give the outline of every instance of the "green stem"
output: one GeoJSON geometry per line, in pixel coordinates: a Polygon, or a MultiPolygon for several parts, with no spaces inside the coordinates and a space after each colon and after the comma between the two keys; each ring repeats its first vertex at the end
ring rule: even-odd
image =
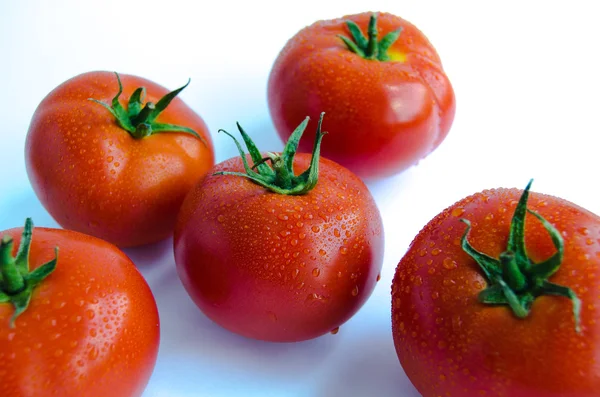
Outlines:
{"type": "Polygon", "coordinates": [[[9,236],[4,236],[0,243],[0,272],[2,276],[2,284],[0,285],[3,292],[9,295],[15,294],[23,290],[25,285],[23,277],[18,270],[15,259],[12,255],[13,245],[13,239],[9,236]]]}
{"type": "Polygon", "coordinates": [[[225,171],[217,172],[213,175],[232,175],[244,177],[278,194],[291,195],[299,195],[306,194],[316,186],[318,179],[318,168],[321,142],[323,137],[322,124],[324,113],[321,113],[317,128],[317,134],[309,167],[299,175],[294,175],[293,162],[300,139],[309,121],[308,117],[294,130],[280,155],[269,153],[267,157],[262,156],[254,143],[241,127],[237,124],[244,141],[253,161],[253,165],[248,164],[245,154],[238,140],[226,131],[219,130],[232,138],[240,154],[245,172],[231,172],[225,171]],[[268,167],[267,160],[271,161],[272,167],[268,167]]]}
{"type": "Polygon", "coordinates": [[[13,305],[15,310],[10,320],[10,326],[14,328],[16,318],[26,310],[31,299],[34,289],[54,271],[56,267],[58,259],[58,248],[55,249],[55,258],[31,271],[29,269],[29,264],[28,260],[32,236],[33,224],[30,218],[27,218],[23,231],[16,260],[12,255],[13,245],[13,239],[9,236],[4,236],[0,242],[0,304],[9,303],[13,305]]]}
{"type": "Polygon", "coordinates": [[[191,135],[200,140],[207,147],[207,141],[195,131],[188,127],[171,124],[158,123],[156,120],[160,113],[164,111],[175,97],[185,88],[189,85],[190,80],[183,86],[167,94],[156,103],[148,102],[142,107],[142,102],[145,95],[146,89],[142,87],[137,88],[128,100],[128,110],[124,109],[119,100],[123,90],[122,84],[119,75],[115,72],[119,88],[110,105],[90,97],[89,100],[97,103],[101,105],[111,113],[115,118],[120,127],[127,131],[134,139],[141,139],[159,133],[169,132],[174,133],[183,133],[191,135]]]}
{"type": "Polygon", "coordinates": [[[517,291],[521,291],[526,287],[527,283],[525,276],[521,271],[517,263],[514,253],[506,251],[501,253],[499,258],[502,266],[502,271],[505,278],[507,284],[512,290],[517,291]]]}
{"type": "Polygon", "coordinates": [[[402,30],[401,27],[393,31],[388,33],[378,42],[377,14],[373,13],[370,18],[367,30],[367,39],[363,34],[360,27],[354,22],[350,20],[346,21],[346,24],[350,33],[351,38],[341,35],[338,36],[343,42],[349,50],[355,53],[361,57],[368,60],[389,61],[390,57],[387,52],[391,46],[398,38],[402,30]]]}
{"type": "Polygon", "coordinates": [[[539,214],[527,209],[527,202],[532,181],[530,181],[524,190],[516,208],[511,222],[507,249],[496,259],[474,249],[468,241],[468,235],[470,228],[469,220],[461,219],[468,225],[462,239],[462,249],[477,262],[488,282],[488,287],[479,293],[479,299],[483,304],[506,305],[510,307],[517,318],[524,318],[529,315],[533,301],[540,296],[547,295],[558,295],[572,300],[576,331],[580,333],[580,311],[581,303],[574,291],[567,287],[551,283],[547,279],[559,270],[564,252],[564,242],[559,232],[545,219],[539,214]],[[542,262],[536,264],[528,257],[525,246],[525,219],[528,212],[533,214],[542,224],[550,236],[557,251],[554,255],[542,262]]]}

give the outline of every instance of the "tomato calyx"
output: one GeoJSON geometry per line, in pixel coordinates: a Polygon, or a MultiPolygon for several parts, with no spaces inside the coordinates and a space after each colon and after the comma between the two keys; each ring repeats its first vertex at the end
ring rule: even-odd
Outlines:
{"type": "Polygon", "coordinates": [[[559,270],[563,258],[564,248],[564,242],[560,233],[544,218],[537,212],[527,209],[527,203],[532,182],[531,179],[522,194],[514,212],[510,227],[507,249],[496,259],[474,249],[468,241],[468,234],[471,228],[471,223],[466,219],[461,219],[467,226],[462,238],[462,248],[468,254],[479,264],[488,282],[489,286],[481,292],[478,297],[482,303],[493,305],[508,305],[519,319],[529,316],[532,304],[537,297],[544,295],[555,295],[568,298],[572,301],[576,332],[580,333],[580,311],[581,303],[574,291],[567,287],[550,282],[548,278],[559,270]],[[535,263],[528,257],[525,245],[525,220],[527,212],[535,216],[542,224],[550,236],[555,247],[556,251],[554,255],[540,263],[535,263]]]}
{"type": "Polygon", "coordinates": [[[388,33],[380,40],[378,40],[377,21],[377,14],[373,13],[370,18],[367,33],[369,38],[365,37],[360,27],[353,20],[347,20],[346,24],[353,38],[349,38],[343,35],[337,35],[342,40],[349,50],[368,60],[388,61],[392,58],[388,55],[388,50],[393,43],[397,40],[402,30],[401,27],[393,31],[388,33]]]}
{"type": "Polygon", "coordinates": [[[309,121],[309,116],[293,131],[281,154],[267,153],[267,157],[262,157],[261,153],[251,139],[238,123],[236,123],[253,162],[252,168],[248,163],[242,147],[235,137],[226,131],[221,129],[218,131],[225,133],[234,140],[242,159],[244,168],[246,173],[225,171],[216,172],[212,175],[234,175],[244,177],[278,194],[291,195],[299,195],[306,194],[315,187],[318,181],[318,172],[321,138],[327,133],[322,131],[322,121],[325,113],[321,113],[318,123],[311,161],[309,167],[299,175],[295,175],[293,169],[293,161],[298,147],[299,141],[309,121]],[[266,163],[271,161],[271,167],[266,163]]]}
{"type": "Polygon", "coordinates": [[[15,319],[26,310],[29,304],[34,289],[55,270],[58,258],[58,246],[55,250],[55,258],[30,272],[29,269],[29,254],[32,236],[33,224],[31,219],[27,217],[25,224],[20,244],[16,256],[12,257],[13,245],[13,239],[9,236],[3,236],[0,242],[0,304],[7,303],[12,303],[15,309],[15,311],[10,321],[11,328],[14,328],[15,319]]]}
{"type": "Polygon", "coordinates": [[[164,123],[157,123],[156,119],[167,107],[178,94],[189,85],[190,80],[183,86],[165,95],[155,104],[152,102],[147,102],[143,104],[146,94],[146,87],[140,87],[135,90],[128,101],[127,111],[120,103],[119,98],[123,90],[122,84],[119,75],[115,72],[117,78],[119,89],[112,101],[111,105],[105,103],[101,101],[91,98],[88,100],[98,103],[108,110],[116,119],[120,127],[126,130],[135,139],[141,139],[159,133],[171,132],[178,133],[185,133],[193,136],[201,140],[204,145],[206,145],[205,140],[197,133],[193,130],[187,127],[164,123]]]}

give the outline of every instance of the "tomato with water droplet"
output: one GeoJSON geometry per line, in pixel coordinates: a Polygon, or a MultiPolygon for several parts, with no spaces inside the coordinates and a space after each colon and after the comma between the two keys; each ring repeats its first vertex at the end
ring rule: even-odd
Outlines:
{"type": "Polygon", "coordinates": [[[374,289],[383,261],[383,227],[379,211],[366,185],[355,175],[345,168],[325,158],[317,159],[307,153],[287,154],[259,153],[255,147],[254,155],[229,159],[219,164],[191,190],[182,207],[175,231],[174,246],[177,268],[184,286],[196,304],[208,317],[228,330],[252,338],[271,341],[289,342],[310,339],[329,333],[352,317],[366,301],[374,289]],[[306,216],[316,206],[331,216],[306,216]],[[245,167],[242,158],[259,166],[252,169],[245,167]],[[272,166],[260,160],[264,157],[272,156],[272,166]],[[346,229],[352,232],[348,238],[337,231],[346,229]],[[270,313],[278,317],[276,322],[270,320],[270,313]]]}
{"type": "Polygon", "coordinates": [[[0,232],[0,326],[0,396],[21,397],[43,396],[80,397],[126,397],[141,396],[155,367],[159,345],[160,327],[157,307],[151,290],[131,260],[115,246],[102,240],[76,232],[60,229],[34,228],[28,219],[24,227],[0,232]]]}
{"type": "MultiPolygon", "coordinates": [[[[296,125],[307,115],[315,118],[322,112],[328,113],[325,129],[330,133],[328,145],[324,145],[322,153],[326,157],[348,168],[362,178],[380,178],[401,172],[412,166],[435,150],[447,136],[454,119],[456,104],[453,88],[444,70],[439,56],[432,44],[418,28],[406,20],[388,13],[360,13],[335,19],[318,21],[302,29],[288,41],[273,64],[268,83],[268,103],[272,119],[280,138],[287,139],[296,125]]],[[[302,151],[309,152],[314,140],[307,139],[299,144],[302,151]]]]}
{"type": "Polygon", "coordinates": [[[405,372],[416,388],[425,397],[450,396],[473,397],[485,395],[491,397],[600,397],[600,308],[597,304],[600,284],[600,216],[561,198],[529,191],[531,181],[525,190],[500,188],[476,193],[457,202],[432,219],[415,238],[397,267],[392,287],[392,331],[397,354],[405,372]],[[434,240],[438,255],[428,250],[434,240]]]}
{"type": "Polygon", "coordinates": [[[137,246],[156,242],[172,235],[177,213],[185,196],[193,184],[214,165],[214,152],[209,131],[202,118],[176,96],[185,86],[171,92],[152,81],[137,76],[99,71],[80,74],[59,85],[41,101],[34,113],[27,133],[25,155],[27,173],[35,193],[43,206],[63,228],[77,231],[103,239],[121,247],[137,246]]]}

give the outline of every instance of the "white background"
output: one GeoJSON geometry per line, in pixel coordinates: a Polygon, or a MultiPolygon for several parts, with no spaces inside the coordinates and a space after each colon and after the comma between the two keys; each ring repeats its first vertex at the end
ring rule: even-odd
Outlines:
{"type": "Polygon", "coordinates": [[[386,236],[386,250],[381,281],[366,306],[336,334],[297,344],[274,344],[251,341],[226,332],[206,319],[189,300],[176,275],[170,240],[152,246],[126,251],[137,264],[155,293],[161,316],[162,338],[158,362],[144,397],[224,396],[259,397],[378,397],[419,396],[404,375],[396,357],[390,331],[390,285],[396,265],[419,229],[440,211],[462,197],[483,189],[497,187],[524,187],[529,178],[534,178],[533,190],[563,197],[600,214],[598,186],[598,146],[600,103],[600,29],[593,1],[421,1],[222,1],[22,1],[0,0],[0,230],[22,225],[26,216],[32,216],[37,226],[57,226],[36,199],[25,173],[23,150],[28,123],[38,103],[50,90],[70,77],[90,70],[107,70],[143,76],[174,90],[191,78],[191,84],[180,96],[207,122],[215,142],[217,162],[236,155],[232,142],[224,135],[215,133],[220,128],[234,130],[238,120],[264,150],[278,151],[282,146],[270,121],[266,99],[266,83],[272,63],[285,42],[301,28],[315,21],[363,11],[391,11],[420,27],[437,49],[457,94],[457,114],[450,134],[438,149],[418,165],[398,176],[368,184],[382,212],[386,236]]]}

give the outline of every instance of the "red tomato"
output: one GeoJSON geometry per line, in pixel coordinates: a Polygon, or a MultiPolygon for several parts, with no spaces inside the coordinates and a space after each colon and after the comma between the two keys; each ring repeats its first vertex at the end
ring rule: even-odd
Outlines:
{"type": "Polygon", "coordinates": [[[179,208],[190,187],[214,165],[214,155],[209,133],[203,120],[178,98],[174,98],[185,86],[167,95],[167,90],[151,81],[136,76],[122,75],[120,81],[110,72],[91,72],[74,77],[54,89],[40,104],[34,114],[26,139],[26,161],[27,171],[34,190],[44,207],[62,227],[98,237],[123,247],[140,245],[155,242],[171,235],[179,208]],[[123,94],[131,98],[125,108],[119,100],[121,82],[123,94]],[[112,104],[114,109],[109,109],[96,101],[112,104]]]}
{"type": "MultiPolygon", "coordinates": [[[[362,181],[346,169],[331,161],[317,157],[321,134],[319,125],[318,139],[313,156],[302,153],[294,155],[299,137],[306,125],[307,119],[296,131],[281,154],[268,154],[273,161],[273,169],[263,162],[255,172],[244,166],[245,158],[232,158],[217,165],[190,193],[184,202],[175,231],[174,245],[177,268],[183,284],[198,307],[212,320],[233,332],[255,339],[284,342],[299,341],[317,337],[337,328],[359,310],[373,291],[382,263],[384,242],[381,217],[373,199],[362,181]]],[[[240,128],[255,164],[260,162],[262,155],[240,128]]]]}
{"type": "Polygon", "coordinates": [[[0,233],[4,237],[0,246],[0,324],[0,396],[15,397],[50,396],[71,397],[129,397],[141,395],[153,370],[156,361],[159,343],[159,317],[153,296],[147,284],[130,259],[115,246],[99,239],[72,231],[57,229],[35,228],[31,239],[31,224],[29,220],[24,228],[13,229],[0,233]]]}
{"type": "Polygon", "coordinates": [[[397,268],[392,287],[392,318],[394,342],[402,366],[417,390],[425,397],[449,396],[532,397],[591,397],[600,395],[600,330],[598,296],[600,288],[600,217],[564,199],[538,193],[529,193],[529,184],[524,191],[513,189],[486,190],[457,202],[430,221],[416,237],[397,268]]]}
{"type": "MultiPolygon", "coordinates": [[[[434,48],[422,32],[409,22],[390,14],[382,13],[378,17],[369,13],[362,13],[337,19],[317,22],[303,29],[289,40],[274,63],[268,82],[268,102],[272,118],[279,135],[284,139],[289,136],[294,127],[307,115],[315,118],[322,111],[327,112],[328,145],[323,148],[323,156],[338,162],[363,178],[378,178],[401,172],[429,154],[444,140],[453,122],[455,111],[455,96],[449,80],[445,74],[439,57],[434,48]],[[368,32],[366,38],[362,32],[368,32]]],[[[300,144],[300,151],[309,151],[312,142],[307,140],[300,144]]]]}

